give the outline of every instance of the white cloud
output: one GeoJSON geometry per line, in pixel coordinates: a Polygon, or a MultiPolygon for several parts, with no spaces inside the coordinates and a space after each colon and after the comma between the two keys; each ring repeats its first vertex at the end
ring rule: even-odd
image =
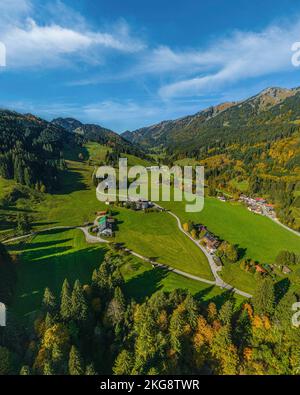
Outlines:
{"type": "MultiPolygon", "coordinates": [[[[0,30],[0,40],[6,45],[7,51],[7,59],[8,67],[40,66],[47,67],[57,66],[68,61],[76,62],[81,61],[92,63],[100,63],[103,61],[104,53],[109,50],[130,53],[138,52],[144,48],[142,41],[131,36],[129,27],[124,20],[119,22],[108,31],[95,31],[87,27],[83,17],[71,10],[70,11],[67,18],[62,16],[62,10],[65,10],[64,15],[68,10],[63,3],[59,2],[49,8],[50,15],[54,15],[56,9],[60,24],[53,21],[47,24],[39,23],[34,19],[38,13],[33,10],[32,4],[28,1],[20,0],[21,4],[14,9],[5,1],[6,5],[1,4],[0,9],[6,17],[5,21],[0,30]]],[[[46,6],[44,10],[48,10],[46,6]]]]}
{"type": "MultiPolygon", "coordinates": [[[[178,70],[179,74],[185,68],[194,75],[162,86],[159,92],[162,97],[166,98],[207,94],[216,90],[243,79],[261,76],[278,72],[292,70],[291,59],[291,44],[300,39],[300,21],[287,27],[276,26],[272,26],[259,33],[249,32],[236,32],[226,39],[214,43],[206,50],[195,52],[174,52],[167,48],[157,51],[152,67],[153,72],[160,70],[167,71],[178,70]]],[[[147,66],[146,70],[152,70],[147,66]]]]}

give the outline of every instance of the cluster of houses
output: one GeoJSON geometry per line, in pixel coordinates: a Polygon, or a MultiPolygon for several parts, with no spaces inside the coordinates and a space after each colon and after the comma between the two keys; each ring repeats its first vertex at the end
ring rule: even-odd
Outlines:
{"type": "Polygon", "coordinates": [[[146,210],[153,207],[154,206],[152,202],[147,200],[148,199],[133,199],[131,198],[126,201],[118,203],[120,204],[124,207],[132,209],[136,211],[145,210],[146,210]]]}
{"type": "Polygon", "coordinates": [[[274,218],[276,218],[275,210],[274,209],[274,205],[270,204],[268,204],[266,200],[263,198],[252,198],[245,195],[241,195],[239,199],[240,202],[244,203],[247,207],[249,211],[259,214],[264,215],[270,216],[274,218]]]}
{"type": "Polygon", "coordinates": [[[92,228],[92,232],[97,233],[98,236],[101,236],[112,237],[115,229],[115,223],[116,223],[115,219],[108,215],[106,211],[96,212],[97,217],[95,221],[94,227],[92,228]]]}

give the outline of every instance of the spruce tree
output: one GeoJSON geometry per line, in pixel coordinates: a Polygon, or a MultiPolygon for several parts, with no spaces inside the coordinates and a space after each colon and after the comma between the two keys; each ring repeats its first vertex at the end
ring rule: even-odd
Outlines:
{"type": "Polygon", "coordinates": [[[219,313],[219,317],[222,323],[226,325],[231,323],[232,318],[233,314],[233,303],[229,300],[228,299],[222,306],[219,313]]]}
{"type": "Polygon", "coordinates": [[[69,283],[67,279],[65,279],[63,284],[61,293],[61,297],[60,314],[62,319],[66,321],[71,319],[72,317],[72,306],[71,293],[71,289],[69,283]]]}
{"type": "Polygon", "coordinates": [[[133,367],[133,358],[131,354],[131,353],[126,350],[121,351],[121,352],[116,359],[113,369],[113,373],[116,375],[130,375],[133,367]]]}
{"type": "Polygon", "coordinates": [[[75,346],[72,346],[71,349],[69,356],[69,374],[72,375],[83,375],[84,373],[84,369],[82,360],[79,352],[75,346]]]}
{"type": "Polygon", "coordinates": [[[57,306],[56,299],[55,297],[51,291],[48,287],[46,287],[44,292],[43,301],[43,303],[42,301],[44,311],[50,313],[50,314],[54,314],[56,310],[57,306]]]}
{"type": "Polygon", "coordinates": [[[256,290],[253,297],[252,301],[255,313],[259,315],[265,315],[271,316],[274,310],[275,297],[274,294],[274,286],[273,282],[271,278],[267,277],[259,282],[256,290]]]}
{"type": "Polygon", "coordinates": [[[43,370],[43,375],[53,375],[55,374],[54,371],[52,364],[52,362],[50,361],[46,361],[48,362],[45,362],[43,370]]]}
{"type": "Polygon", "coordinates": [[[76,280],[73,290],[71,298],[72,306],[72,312],[74,320],[78,321],[79,323],[83,323],[87,321],[88,315],[88,308],[87,304],[82,287],[79,280],[76,280]]]}
{"type": "Polygon", "coordinates": [[[30,367],[26,365],[23,365],[20,371],[20,375],[31,375],[30,367]]]}
{"type": "Polygon", "coordinates": [[[85,375],[97,375],[97,374],[94,367],[93,363],[89,363],[91,364],[87,365],[85,372],[85,375]]]}

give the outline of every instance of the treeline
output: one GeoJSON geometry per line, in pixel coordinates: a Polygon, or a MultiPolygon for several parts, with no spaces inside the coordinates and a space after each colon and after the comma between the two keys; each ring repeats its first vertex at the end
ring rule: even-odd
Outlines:
{"type": "Polygon", "coordinates": [[[0,374],[35,374],[50,375],[54,374],[87,375],[112,373],[119,374],[297,374],[299,366],[300,344],[300,334],[298,329],[292,325],[292,306],[300,297],[287,287],[279,287],[269,278],[261,278],[258,282],[257,290],[252,300],[237,306],[233,295],[229,292],[224,292],[222,305],[211,302],[207,305],[200,302],[184,290],[176,290],[170,293],[158,292],[141,304],[127,298],[125,285],[119,269],[123,262],[122,257],[110,250],[98,270],[94,271],[90,284],[83,285],[77,280],[73,286],[65,279],[59,298],[55,297],[51,290],[46,287],[42,304],[32,328],[25,332],[10,320],[0,337],[0,374]]]}
{"type": "Polygon", "coordinates": [[[7,111],[0,111],[0,176],[9,179],[13,179],[17,182],[24,185],[35,188],[43,192],[55,190],[59,187],[58,171],[64,169],[65,165],[63,157],[63,149],[64,145],[71,141],[71,137],[62,129],[52,124],[29,115],[23,115],[7,111]]]}

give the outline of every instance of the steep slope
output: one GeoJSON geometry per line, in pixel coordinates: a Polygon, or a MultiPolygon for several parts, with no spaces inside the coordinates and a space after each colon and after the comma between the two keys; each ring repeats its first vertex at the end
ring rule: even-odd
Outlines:
{"type": "Polygon", "coordinates": [[[58,188],[58,171],[64,167],[63,154],[63,150],[66,145],[75,143],[74,137],[61,128],[31,114],[20,114],[16,112],[1,110],[0,113],[0,176],[7,179],[13,179],[20,183],[39,189],[44,189],[50,190],[58,188]]]}
{"type": "Polygon", "coordinates": [[[188,116],[175,120],[163,121],[157,124],[147,127],[142,128],[132,132],[127,131],[122,134],[122,137],[133,143],[140,144],[145,147],[164,146],[168,146],[169,140],[179,132],[186,129],[195,122],[201,124],[216,116],[227,109],[235,105],[235,103],[227,102],[214,107],[210,107],[193,115],[188,116]]]}
{"type": "Polygon", "coordinates": [[[73,133],[80,136],[85,140],[99,143],[114,148],[117,152],[121,153],[125,153],[132,154],[144,158],[145,154],[141,149],[134,144],[128,141],[118,134],[109,129],[101,127],[100,125],[92,124],[84,124],[77,120],[72,118],[57,118],[52,121],[52,124],[62,127],[69,132],[73,133]]]}
{"type": "Polygon", "coordinates": [[[300,93],[299,89],[268,88],[257,95],[238,103],[226,103],[206,109],[194,115],[172,121],[165,121],[155,125],[124,134],[125,138],[132,142],[149,147],[155,147],[160,146],[167,149],[168,154],[184,154],[188,156],[205,156],[208,149],[245,140],[256,142],[265,141],[269,138],[276,138],[280,133],[287,134],[291,131],[293,124],[300,116],[300,93]]]}

